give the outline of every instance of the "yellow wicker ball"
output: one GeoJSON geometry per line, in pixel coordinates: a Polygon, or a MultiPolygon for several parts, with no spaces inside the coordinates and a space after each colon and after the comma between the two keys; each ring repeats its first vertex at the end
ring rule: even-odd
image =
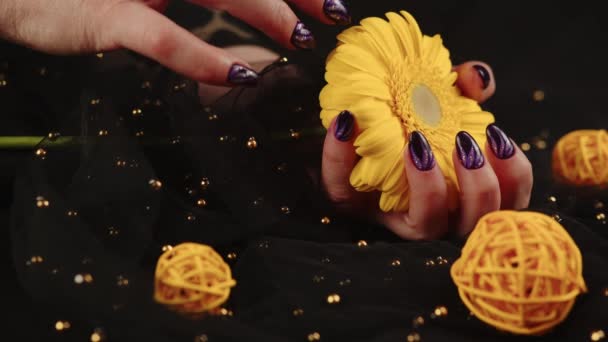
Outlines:
{"type": "Polygon", "coordinates": [[[477,318],[501,330],[519,334],[530,334],[537,335],[548,331],[567,317],[579,294],[587,291],[582,274],[582,258],[579,249],[564,228],[548,215],[532,212],[498,211],[482,217],[463,248],[461,257],[451,266],[451,276],[457,287],[462,301],[477,318]]]}
{"type": "Polygon", "coordinates": [[[584,185],[608,185],[608,134],[606,130],[578,130],[567,134],[560,139],[553,150],[553,170],[558,179],[570,184],[579,186],[584,185]]]}
{"type": "Polygon", "coordinates": [[[231,269],[211,247],[205,245],[193,243],[183,243],[163,253],[158,260],[155,273],[155,297],[156,301],[180,312],[192,314],[197,314],[205,312],[213,312],[229,298],[231,288],[237,284],[231,274],[231,269]]]}

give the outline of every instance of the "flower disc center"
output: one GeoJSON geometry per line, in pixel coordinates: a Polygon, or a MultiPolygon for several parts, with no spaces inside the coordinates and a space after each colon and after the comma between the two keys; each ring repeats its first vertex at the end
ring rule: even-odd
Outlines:
{"type": "Polygon", "coordinates": [[[414,112],[427,124],[433,126],[437,126],[442,118],[441,108],[438,99],[429,87],[423,84],[416,84],[412,90],[411,97],[411,102],[414,112]]]}

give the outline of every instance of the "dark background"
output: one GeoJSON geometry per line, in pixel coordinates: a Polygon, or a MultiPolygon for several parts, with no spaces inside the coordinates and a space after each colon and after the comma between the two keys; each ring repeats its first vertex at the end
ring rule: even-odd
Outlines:
{"type": "MultiPolygon", "coordinates": [[[[605,35],[608,31],[604,12],[599,5],[588,1],[566,2],[533,1],[528,2],[499,1],[350,1],[355,20],[368,16],[381,16],[384,11],[406,9],[415,16],[426,34],[441,33],[455,64],[472,59],[482,60],[492,65],[497,81],[497,93],[484,107],[496,114],[498,123],[517,141],[530,141],[535,135],[545,134],[549,141],[577,128],[608,128],[608,116],[605,109],[608,50],[605,35]],[[545,94],[545,101],[534,101],[532,95],[535,90],[542,90],[545,94]]],[[[55,317],[39,310],[24,293],[15,277],[8,231],[9,214],[13,196],[12,187],[14,176],[23,160],[30,155],[31,151],[5,151],[0,151],[0,207],[2,266],[5,291],[5,311],[9,316],[6,321],[21,336],[17,340],[49,339],[53,337],[55,317]]],[[[65,89],[50,89],[44,94],[22,94],[18,101],[6,89],[0,88],[0,135],[46,135],[61,118],[63,104],[77,100],[69,97],[69,89],[78,85],[65,84],[65,89]],[[62,103],[55,107],[54,101],[62,103]]],[[[42,65],[60,65],[77,76],[79,67],[85,67],[84,57],[51,57],[32,53],[6,43],[0,43],[0,72],[14,77],[37,69],[42,65]]],[[[188,28],[195,28],[208,17],[208,13],[176,0],[168,11],[169,16],[188,28]]],[[[326,54],[333,46],[338,29],[325,27],[306,20],[321,43],[317,55],[326,54]]],[[[238,42],[235,37],[227,34],[216,39],[215,43],[222,45],[238,42]]],[[[257,43],[277,48],[260,34],[257,43]]]]}

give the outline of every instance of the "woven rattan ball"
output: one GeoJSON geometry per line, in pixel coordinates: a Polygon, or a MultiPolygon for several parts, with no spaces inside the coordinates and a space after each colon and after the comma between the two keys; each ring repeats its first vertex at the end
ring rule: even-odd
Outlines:
{"type": "Polygon", "coordinates": [[[608,134],[606,130],[578,130],[569,133],[561,138],[556,145],[553,151],[553,170],[557,178],[568,184],[580,186],[583,185],[608,185],[608,134]]]}
{"type": "Polygon", "coordinates": [[[183,313],[197,314],[207,312],[213,312],[228,299],[231,289],[236,283],[231,274],[231,269],[211,247],[205,245],[193,243],[183,243],[172,248],[161,255],[157,263],[155,274],[155,300],[183,313]]]}
{"type": "Polygon", "coordinates": [[[468,239],[462,251],[462,255],[451,267],[451,276],[457,287],[462,301],[477,318],[501,330],[519,334],[542,334],[561,322],[566,318],[574,304],[577,295],[587,291],[582,274],[582,258],[579,249],[563,227],[557,221],[546,215],[533,212],[497,211],[482,217],[468,239]]]}

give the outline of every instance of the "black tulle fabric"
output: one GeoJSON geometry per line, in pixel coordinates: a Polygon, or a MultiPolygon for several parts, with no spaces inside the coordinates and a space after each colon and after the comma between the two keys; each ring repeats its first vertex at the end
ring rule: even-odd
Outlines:
{"type": "Polygon", "coordinates": [[[54,100],[48,103],[31,103],[26,106],[72,108],[52,123],[52,134],[39,144],[45,156],[31,153],[15,180],[10,230],[12,254],[20,283],[38,311],[49,313],[48,330],[57,340],[88,340],[95,330],[107,341],[308,341],[310,334],[318,333],[321,341],[405,341],[415,333],[424,341],[585,341],[595,329],[608,329],[607,298],[608,226],[597,217],[600,202],[608,204],[605,189],[574,189],[555,185],[550,175],[550,149],[558,136],[543,137],[550,148],[527,153],[535,167],[534,209],[555,216],[567,229],[583,252],[584,276],[590,292],[580,297],[566,322],[544,337],[521,337],[499,332],[472,316],[460,300],[448,273],[451,264],[459,255],[463,241],[408,242],[396,238],[383,227],[342,216],[332,210],[318,184],[323,131],[318,118],[318,95],[323,83],[323,58],[305,54],[289,55],[289,62],[276,62],[264,70],[258,88],[236,88],[207,108],[199,104],[197,84],[132,54],[116,53],[82,66],[88,73],[74,84],[78,98],[58,98],[54,85],[68,85],[71,76],[56,74],[42,85],[54,100]],[[231,266],[237,283],[225,307],[232,314],[194,319],[178,315],[153,301],[154,266],[164,247],[189,241],[212,245],[231,266]],[[55,320],[70,321],[72,328],[58,333],[52,330],[55,320]],[[438,305],[448,308],[447,316],[431,315],[438,305]],[[328,304],[327,295],[340,294],[340,304],[328,304]],[[90,275],[93,281],[76,284],[76,275],[90,275]],[[39,195],[48,201],[48,207],[36,205],[39,195]],[[412,324],[415,317],[424,316],[424,325],[412,324]],[[162,181],[160,189],[149,184],[152,179],[162,181]],[[32,262],[33,255],[43,257],[43,262],[32,262]],[[368,243],[362,248],[356,244],[361,239],[368,243]],[[247,147],[251,137],[257,147],[247,147]],[[546,201],[551,194],[558,201],[546,201]],[[206,206],[196,203],[204,198],[206,206]]]}

